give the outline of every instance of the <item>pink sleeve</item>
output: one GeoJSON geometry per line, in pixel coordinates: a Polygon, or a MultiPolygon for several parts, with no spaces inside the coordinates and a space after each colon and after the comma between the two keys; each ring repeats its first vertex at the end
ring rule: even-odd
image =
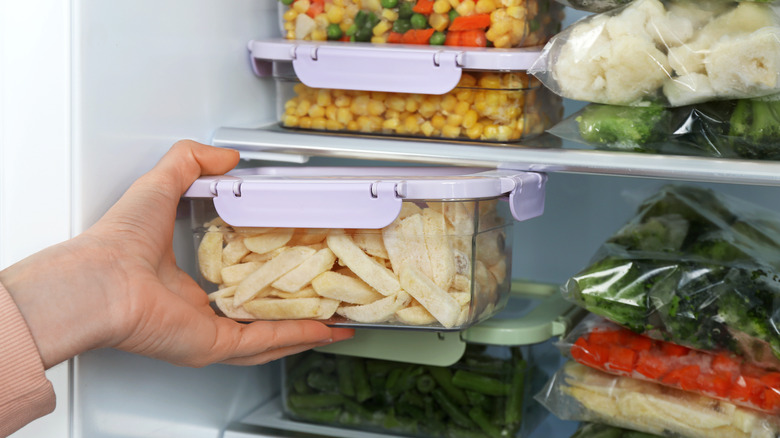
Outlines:
{"type": "Polygon", "coordinates": [[[51,382],[46,378],[42,361],[29,329],[18,308],[5,288],[0,283],[0,436],[7,436],[33,420],[52,412],[55,406],[55,396],[51,382]]]}

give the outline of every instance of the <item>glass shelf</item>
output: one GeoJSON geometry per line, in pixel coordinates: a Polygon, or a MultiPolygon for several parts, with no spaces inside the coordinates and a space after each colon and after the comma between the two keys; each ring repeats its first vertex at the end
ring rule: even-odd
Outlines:
{"type": "Polygon", "coordinates": [[[780,186],[780,161],[758,161],[600,151],[569,148],[568,144],[561,148],[537,146],[533,139],[520,144],[480,144],[374,136],[323,134],[285,129],[275,123],[253,129],[223,127],[216,131],[212,140],[213,145],[240,150],[242,158],[304,163],[312,156],[466,166],[479,166],[531,171],[605,175],[768,186],[780,186]]]}

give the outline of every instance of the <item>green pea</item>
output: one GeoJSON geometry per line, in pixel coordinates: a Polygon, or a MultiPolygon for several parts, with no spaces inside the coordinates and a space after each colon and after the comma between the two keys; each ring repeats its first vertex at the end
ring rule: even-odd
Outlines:
{"type": "Polygon", "coordinates": [[[397,19],[393,24],[393,31],[402,34],[411,29],[411,23],[409,19],[397,19]]]}
{"type": "Polygon", "coordinates": [[[428,25],[426,17],[423,14],[415,13],[411,16],[410,20],[412,28],[417,29],[425,29],[428,25]]]}
{"type": "Polygon", "coordinates": [[[444,32],[435,31],[429,40],[429,44],[432,45],[443,45],[446,39],[446,36],[444,32]]]}
{"type": "Polygon", "coordinates": [[[460,15],[458,13],[455,9],[451,9],[448,13],[449,18],[450,22],[451,22],[460,15]]]}
{"type": "Polygon", "coordinates": [[[330,23],[332,24],[329,24],[326,30],[328,40],[336,40],[340,39],[343,35],[343,33],[339,25],[335,23],[330,23]]]}
{"type": "Polygon", "coordinates": [[[380,2],[383,8],[395,8],[398,4],[398,0],[381,0],[380,2]]]}
{"type": "Polygon", "coordinates": [[[295,1],[293,0],[280,0],[282,4],[286,5],[290,5],[295,1]]]}
{"type": "Polygon", "coordinates": [[[404,1],[399,4],[399,11],[398,9],[399,18],[405,18],[407,19],[411,17],[414,13],[413,9],[414,5],[412,2],[410,2],[404,1]]]}

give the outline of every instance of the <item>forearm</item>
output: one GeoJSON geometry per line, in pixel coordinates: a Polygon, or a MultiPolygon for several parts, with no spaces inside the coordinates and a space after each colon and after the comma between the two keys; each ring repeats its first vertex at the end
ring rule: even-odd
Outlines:
{"type": "Polygon", "coordinates": [[[42,361],[28,328],[14,301],[0,283],[0,389],[0,436],[7,436],[31,421],[53,411],[55,406],[55,398],[52,385],[46,378],[42,361]]]}

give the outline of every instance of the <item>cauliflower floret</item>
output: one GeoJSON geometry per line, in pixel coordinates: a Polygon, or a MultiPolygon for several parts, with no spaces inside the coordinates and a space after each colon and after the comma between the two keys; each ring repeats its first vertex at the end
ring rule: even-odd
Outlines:
{"type": "Polygon", "coordinates": [[[678,77],[668,81],[664,84],[663,91],[671,106],[680,106],[693,104],[707,101],[711,99],[716,93],[711,84],[710,80],[706,75],[698,73],[692,73],[687,75],[678,77]]]}
{"type": "Polygon", "coordinates": [[[658,0],[636,0],[618,14],[609,19],[606,28],[609,37],[614,40],[627,35],[637,35],[637,31],[645,28],[648,22],[652,20],[661,19],[665,14],[665,9],[662,3],[658,0]]]}
{"type": "Polygon", "coordinates": [[[568,35],[560,34],[558,38],[565,39],[560,52],[552,64],[552,77],[563,96],[578,100],[599,102],[604,100],[605,88],[605,66],[606,60],[610,55],[609,47],[611,42],[603,29],[609,17],[595,15],[593,19],[583,21],[570,28],[568,35]]]}
{"type": "Polygon", "coordinates": [[[718,96],[725,98],[738,98],[764,95],[777,92],[780,84],[780,28],[774,27],[766,27],[744,36],[725,37],[713,45],[710,53],[706,60],[706,70],[714,88],[718,91],[718,96]]]}
{"type": "Polygon", "coordinates": [[[652,40],[645,37],[633,36],[624,36],[617,40],[612,40],[611,51],[606,67],[606,82],[607,102],[612,104],[625,105],[633,104],[645,97],[653,95],[669,77],[669,68],[666,55],[657,49],[652,40]]]}
{"type": "Polygon", "coordinates": [[[679,76],[683,76],[696,73],[705,73],[705,68],[704,61],[706,56],[709,52],[709,48],[694,50],[694,44],[685,44],[680,46],[670,48],[668,52],[668,60],[670,67],[675,75],[679,76]]]}

